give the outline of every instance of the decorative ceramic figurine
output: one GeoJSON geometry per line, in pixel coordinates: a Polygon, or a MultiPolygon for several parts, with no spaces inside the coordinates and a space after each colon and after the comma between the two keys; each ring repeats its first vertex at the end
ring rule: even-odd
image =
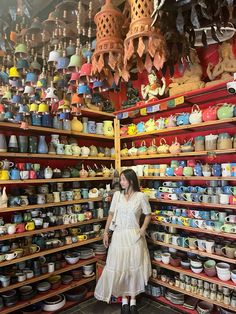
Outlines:
{"type": "Polygon", "coordinates": [[[164,77],[161,79],[162,83],[162,85],[160,88],[156,74],[153,72],[151,72],[148,76],[149,84],[145,86],[146,85],[141,85],[141,91],[143,99],[144,99],[148,101],[155,99],[157,99],[158,94],[160,96],[162,96],[164,94],[166,86],[165,78],[164,77]]]}

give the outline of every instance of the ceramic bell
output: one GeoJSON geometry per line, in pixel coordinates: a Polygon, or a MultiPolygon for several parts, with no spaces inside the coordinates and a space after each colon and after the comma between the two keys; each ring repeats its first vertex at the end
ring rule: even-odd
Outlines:
{"type": "Polygon", "coordinates": [[[56,93],[56,89],[52,86],[50,87],[48,87],[46,91],[46,95],[45,98],[47,100],[53,100],[57,101],[58,99],[57,95],[54,93],[56,93]]]}
{"type": "Polygon", "coordinates": [[[70,61],[68,67],[69,70],[72,71],[76,69],[77,68],[81,68],[82,64],[82,59],[78,48],[76,48],[76,52],[75,54],[71,56],[70,61]]]}
{"type": "Polygon", "coordinates": [[[15,55],[17,58],[21,58],[26,59],[28,54],[27,50],[27,46],[25,44],[22,43],[18,44],[15,48],[15,55]]]}
{"type": "Polygon", "coordinates": [[[59,51],[57,49],[56,51],[56,46],[54,50],[49,53],[49,57],[47,62],[50,64],[57,63],[59,59],[61,56],[59,51]]]}

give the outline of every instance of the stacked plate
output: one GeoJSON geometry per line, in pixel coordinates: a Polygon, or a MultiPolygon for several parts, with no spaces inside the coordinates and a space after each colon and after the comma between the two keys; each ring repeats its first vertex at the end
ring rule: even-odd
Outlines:
{"type": "Polygon", "coordinates": [[[93,249],[89,248],[82,248],[79,250],[78,251],[80,254],[80,259],[88,259],[93,257],[94,256],[94,252],[93,249]]]}
{"type": "Polygon", "coordinates": [[[102,244],[94,244],[92,245],[93,249],[93,250],[95,254],[96,255],[105,255],[106,253],[106,249],[104,245],[102,244]]]}
{"type": "Polygon", "coordinates": [[[47,299],[43,301],[43,310],[46,311],[56,311],[62,308],[65,304],[66,300],[64,295],[62,293],[61,295],[57,295],[47,299]]]}
{"type": "Polygon", "coordinates": [[[184,303],[184,294],[177,292],[168,290],[165,295],[166,299],[173,303],[174,304],[183,305],[184,303]]]}

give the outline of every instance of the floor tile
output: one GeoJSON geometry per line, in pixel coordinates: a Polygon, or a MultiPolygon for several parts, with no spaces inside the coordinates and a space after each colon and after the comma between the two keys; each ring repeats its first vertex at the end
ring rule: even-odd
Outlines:
{"type": "Polygon", "coordinates": [[[178,314],[181,313],[169,307],[165,306],[162,306],[160,307],[161,313],[166,314],[178,314]]]}

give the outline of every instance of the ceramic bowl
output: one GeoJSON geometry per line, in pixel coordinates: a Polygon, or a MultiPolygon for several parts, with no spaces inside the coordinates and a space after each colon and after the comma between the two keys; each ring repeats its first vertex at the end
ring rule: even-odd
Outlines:
{"type": "Polygon", "coordinates": [[[207,276],[211,277],[215,277],[216,275],[216,268],[214,267],[210,268],[204,268],[204,271],[207,276]]]}
{"type": "Polygon", "coordinates": [[[202,267],[202,262],[201,261],[192,259],[191,261],[190,259],[190,262],[191,266],[196,267],[202,267]]]}
{"type": "Polygon", "coordinates": [[[192,273],[193,272],[197,274],[201,273],[203,270],[203,268],[201,267],[195,267],[191,266],[192,273]]]}
{"type": "Polygon", "coordinates": [[[58,310],[62,308],[65,304],[66,300],[64,295],[62,293],[61,295],[57,295],[52,297],[48,299],[43,301],[43,309],[44,311],[53,312],[58,310]]]}
{"type": "Polygon", "coordinates": [[[69,301],[74,301],[78,302],[82,300],[86,294],[88,290],[85,286],[80,286],[78,287],[77,287],[65,293],[66,299],[69,301]]]}
{"type": "Polygon", "coordinates": [[[217,263],[213,260],[207,260],[204,264],[204,268],[215,268],[216,264],[217,263]]]}
{"type": "Polygon", "coordinates": [[[200,314],[208,314],[212,313],[212,312],[214,305],[205,301],[200,301],[199,303],[198,301],[197,308],[197,312],[200,314]]]}
{"type": "Polygon", "coordinates": [[[181,260],[180,265],[181,263],[181,267],[185,269],[189,269],[190,268],[190,264],[189,260],[181,260]]]}
{"type": "Polygon", "coordinates": [[[223,281],[227,281],[230,280],[231,276],[230,271],[227,273],[219,273],[217,270],[217,275],[219,279],[223,281]]]}
{"type": "Polygon", "coordinates": [[[67,263],[73,265],[71,264],[75,264],[79,261],[80,257],[80,254],[78,253],[72,253],[65,256],[65,258],[67,263]]]}
{"type": "Polygon", "coordinates": [[[33,290],[32,286],[28,285],[24,286],[23,286],[19,288],[19,291],[21,295],[24,295],[31,294],[33,290]]]}
{"type": "Polygon", "coordinates": [[[73,276],[69,275],[62,275],[61,282],[62,280],[62,284],[68,284],[73,281],[73,276]]]}
{"type": "Polygon", "coordinates": [[[170,259],[170,265],[174,266],[175,267],[179,267],[180,266],[181,258],[175,256],[171,256],[170,259]]]}
{"type": "Polygon", "coordinates": [[[74,279],[77,280],[81,279],[82,277],[82,275],[83,273],[81,269],[75,269],[70,272],[74,279]]]}
{"type": "Polygon", "coordinates": [[[43,292],[47,291],[51,288],[51,284],[49,282],[45,281],[43,282],[41,282],[37,284],[36,288],[39,292],[43,292]]]}
{"type": "Polygon", "coordinates": [[[58,289],[61,284],[61,275],[54,275],[56,276],[52,276],[48,278],[48,281],[51,285],[51,289],[56,290],[54,289],[58,289]]]}

